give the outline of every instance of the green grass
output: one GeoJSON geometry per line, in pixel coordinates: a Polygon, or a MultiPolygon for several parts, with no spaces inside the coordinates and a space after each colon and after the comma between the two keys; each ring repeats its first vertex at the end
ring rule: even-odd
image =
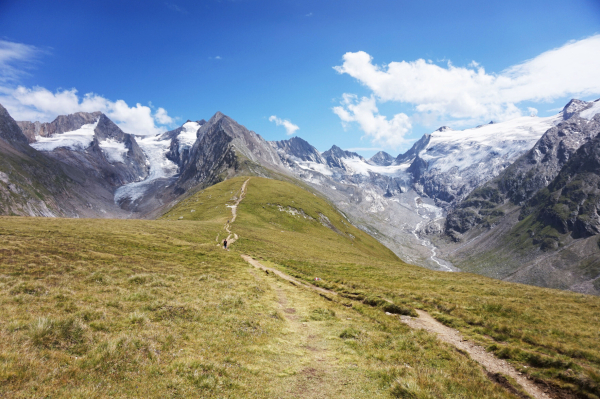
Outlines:
{"type": "Polygon", "coordinates": [[[394,314],[411,314],[415,308],[427,309],[440,321],[459,329],[535,377],[594,398],[598,381],[599,298],[506,283],[474,275],[439,273],[405,264],[370,236],[352,226],[322,198],[289,183],[253,177],[232,228],[241,238],[226,252],[220,246],[233,201],[246,177],[231,179],[191,195],[157,221],[56,219],[0,217],[0,397],[314,397],[515,398],[509,391],[491,381],[476,363],[426,332],[409,330],[394,314]],[[239,257],[244,252],[295,277],[338,291],[340,298],[326,298],[254,269],[239,257]]]}

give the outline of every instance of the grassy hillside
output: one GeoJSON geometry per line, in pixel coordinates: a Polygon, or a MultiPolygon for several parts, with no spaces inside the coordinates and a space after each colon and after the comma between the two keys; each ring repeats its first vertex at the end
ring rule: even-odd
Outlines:
{"type": "MultiPolygon", "coordinates": [[[[309,281],[318,276],[322,281],[314,283],[337,291],[350,300],[376,302],[379,296],[405,308],[417,307],[430,311],[439,321],[458,329],[501,357],[513,362],[518,369],[538,380],[566,390],[590,397],[600,396],[600,315],[600,298],[568,292],[503,282],[473,274],[436,272],[403,263],[371,237],[353,227],[324,200],[291,184],[253,177],[249,182],[246,197],[240,204],[238,217],[233,230],[242,237],[235,245],[236,250],[266,261],[291,275],[309,281]],[[337,232],[316,222],[319,213],[326,215],[337,232]],[[290,209],[302,210],[315,221],[291,214],[290,209]]],[[[241,177],[224,183],[228,185],[219,188],[223,194],[215,203],[224,204],[228,196],[239,195],[238,190],[245,178],[241,177]]],[[[168,217],[181,214],[186,218],[194,204],[191,200],[172,210],[168,217]]],[[[203,193],[203,205],[213,206],[207,199],[214,192],[209,189],[203,193]]],[[[224,224],[229,214],[225,212],[224,224]]],[[[196,218],[202,218],[201,211],[196,218]]]]}
{"type": "Polygon", "coordinates": [[[408,314],[421,307],[518,365],[524,373],[591,397],[598,394],[600,298],[506,283],[474,275],[438,273],[402,263],[390,251],[349,223],[324,200],[289,183],[252,177],[231,229],[240,237],[229,252],[221,248],[225,225],[245,177],[231,179],[194,194],[156,221],[55,219],[0,217],[0,397],[298,397],[515,398],[513,394],[491,381],[474,361],[422,331],[413,331],[383,310],[408,314]],[[326,298],[254,269],[239,257],[243,252],[296,277],[334,289],[341,298],[326,298]]]}

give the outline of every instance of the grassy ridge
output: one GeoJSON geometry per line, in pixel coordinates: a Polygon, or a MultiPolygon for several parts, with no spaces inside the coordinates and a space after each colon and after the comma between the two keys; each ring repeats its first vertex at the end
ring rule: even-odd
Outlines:
{"type": "MultiPolygon", "coordinates": [[[[318,284],[339,292],[349,298],[360,300],[371,297],[384,297],[401,306],[422,308],[429,311],[439,320],[448,325],[459,329],[501,357],[513,362],[521,371],[539,380],[591,398],[600,397],[600,298],[568,292],[503,282],[472,274],[435,272],[394,261],[386,251],[352,230],[361,240],[352,240],[353,247],[361,250],[354,252],[341,244],[348,239],[347,234],[338,234],[322,226],[312,224],[304,230],[307,234],[299,235],[297,224],[305,222],[298,216],[291,215],[267,204],[272,192],[277,194],[278,204],[285,209],[299,203],[312,203],[305,197],[311,195],[284,184],[265,182],[255,178],[249,184],[247,196],[240,206],[241,211],[235,230],[245,239],[239,240],[239,250],[270,260],[288,273],[308,281],[318,276],[324,280],[318,284]]],[[[327,215],[340,231],[347,227],[341,216],[327,215]]],[[[309,208],[305,212],[309,214],[316,211],[309,208]]]]}
{"type": "Polygon", "coordinates": [[[382,310],[381,296],[405,311],[418,306],[430,310],[437,318],[486,343],[490,349],[528,368],[523,371],[592,396],[598,368],[598,298],[499,282],[475,275],[438,273],[402,263],[385,247],[347,222],[326,201],[291,184],[253,177],[232,228],[241,237],[230,252],[220,249],[224,225],[231,215],[230,208],[245,178],[231,179],[190,196],[157,221],[0,218],[0,396],[17,397],[200,397],[320,397],[509,398],[514,396],[488,379],[477,364],[425,332],[411,330],[382,310]],[[254,270],[239,258],[245,252],[306,281],[321,276],[323,285],[342,293],[342,301],[331,301],[254,270]]]}
{"type": "MultiPolygon", "coordinates": [[[[214,242],[229,214],[225,205],[241,182],[230,181],[192,197],[160,221],[89,220],[6,217],[0,219],[0,397],[338,397],[342,398],[379,397],[472,397],[507,398],[514,397],[488,380],[475,363],[447,346],[441,345],[429,334],[412,331],[392,317],[366,304],[348,308],[254,270],[240,259],[238,251],[224,251],[214,242]]],[[[346,252],[358,257],[351,244],[346,252]]]]}

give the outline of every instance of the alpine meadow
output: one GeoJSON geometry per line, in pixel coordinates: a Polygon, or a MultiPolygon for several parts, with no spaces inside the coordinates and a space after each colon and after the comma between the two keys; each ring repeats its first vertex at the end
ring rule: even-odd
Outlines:
{"type": "Polygon", "coordinates": [[[0,398],[207,398],[600,399],[600,30],[600,4],[595,0],[468,1],[336,0],[72,1],[0,1],[0,398]]]}

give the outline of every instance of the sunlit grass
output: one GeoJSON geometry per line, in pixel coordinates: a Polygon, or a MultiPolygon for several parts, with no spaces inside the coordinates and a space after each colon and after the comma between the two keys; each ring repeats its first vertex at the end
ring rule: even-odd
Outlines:
{"type": "Polygon", "coordinates": [[[191,196],[157,221],[22,218],[0,217],[0,397],[325,397],[506,398],[514,396],[488,379],[477,364],[428,333],[409,329],[390,313],[408,314],[416,307],[428,309],[435,317],[477,339],[499,354],[529,368],[523,370],[546,380],[580,387],[584,377],[590,382],[584,392],[593,392],[598,366],[598,298],[499,282],[474,275],[438,273],[404,264],[374,239],[355,228],[321,198],[286,183],[253,177],[232,229],[241,237],[228,252],[220,247],[232,204],[245,178],[231,179],[191,196]],[[247,253],[294,276],[339,291],[339,297],[332,301],[254,269],[240,259],[240,253],[247,253]]]}

